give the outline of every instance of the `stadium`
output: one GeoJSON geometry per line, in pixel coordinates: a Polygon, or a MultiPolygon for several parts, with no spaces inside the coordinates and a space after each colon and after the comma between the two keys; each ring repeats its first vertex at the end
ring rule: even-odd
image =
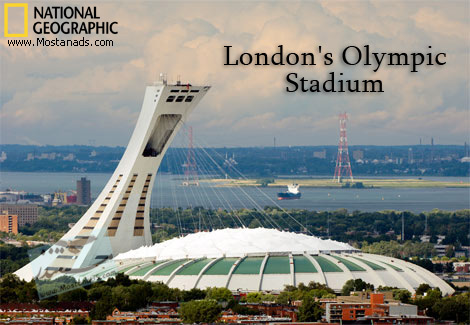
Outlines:
{"type": "MultiPolygon", "coordinates": [[[[79,281],[105,279],[122,272],[131,278],[164,283],[171,287],[187,290],[194,288],[225,287],[233,291],[251,292],[256,291],[280,292],[287,285],[307,284],[312,281],[324,284],[338,292],[349,279],[361,279],[376,286],[404,288],[413,293],[420,284],[426,283],[433,287],[438,287],[444,295],[454,293],[453,289],[441,279],[419,266],[394,258],[377,255],[365,254],[347,244],[298,233],[278,230],[283,228],[267,219],[272,228],[248,228],[243,224],[238,228],[227,228],[190,234],[153,245],[150,223],[150,199],[157,171],[168,148],[177,132],[185,122],[189,114],[211,87],[179,83],[170,86],[164,78],[146,89],[141,112],[128,146],[115,171],[102,191],[86,212],[56,244],[38,253],[36,258],[14,273],[24,280],[52,280],[70,276],[79,281]]],[[[303,227],[297,219],[294,223],[303,227]]]]}
{"type": "Polygon", "coordinates": [[[155,282],[163,282],[171,287],[189,290],[193,288],[222,287],[241,292],[267,291],[275,293],[282,291],[286,285],[307,284],[312,281],[325,284],[339,293],[346,281],[352,279],[359,279],[372,284],[376,289],[380,286],[394,287],[406,289],[413,293],[420,284],[426,283],[433,287],[438,287],[443,294],[452,294],[454,291],[449,285],[432,273],[416,265],[399,259],[383,256],[363,253],[347,244],[306,235],[263,228],[250,229],[240,228],[238,229],[226,229],[197,233],[159,243],[152,246],[143,247],[119,255],[111,261],[99,266],[93,273],[96,277],[114,272],[127,274],[133,279],[140,279],[155,282]]]}

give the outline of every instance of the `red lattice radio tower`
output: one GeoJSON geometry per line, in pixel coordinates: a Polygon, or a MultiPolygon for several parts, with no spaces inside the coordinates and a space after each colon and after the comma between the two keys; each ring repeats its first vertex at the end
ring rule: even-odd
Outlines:
{"type": "Polygon", "coordinates": [[[341,182],[344,177],[349,177],[352,182],[353,178],[351,167],[348,150],[348,145],[346,127],[346,122],[348,118],[346,113],[341,113],[343,114],[339,114],[340,134],[336,164],[334,176],[333,181],[341,182]]]}
{"type": "Polygon", "coordinates": [[[188,147],[186,163],[182,166],[184,166],[185,181],[183,183],[184,186],[188,186],[192,185],[199,186],[198,174],[197,169],[197,165],[193,145],[193,137],[192,128],[190,125],[188,128],[188,133],[189,143],[188,147]]]}

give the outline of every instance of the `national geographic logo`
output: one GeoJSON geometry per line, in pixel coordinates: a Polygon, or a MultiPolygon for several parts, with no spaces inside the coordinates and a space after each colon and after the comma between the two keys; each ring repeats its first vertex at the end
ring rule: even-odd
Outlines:
{"type": "MultiPolygon", "coordinates": [[[[33,32],[37,35],[59,34],[72,35],[87,34],[85,35],[98,34],[104,35],[111,34],[118,34],[117,27],[118,21],[102,21],[96,6],[85,7],[81,6],[33,6],[33,19],[32,26],[33,32]]],[[[28,37],[28,3],[4,3],[4,37],[28,37]],[[22,8],[23,12],[24,26],[23,33],[11,30],[11,23],[15,22],[15,29],[18,25],[18,9],[14,14],[10,14],[13,8],[22,8]]]]}
{"type": "MultiPolygon", "coordinates": [[[[28,37],[28,3],[4,3],[4,37],[28,37]],[[23,9],[23,33],[18,33],[18,31],[11,31],[9,28],[9,12],[11,8],[18,8],[23,9]]],[[[15,17],[18,11],[13,9],[12,11],[17,11],[16,13],[12,13],[12,19],[19,19],[15,17]]]]}

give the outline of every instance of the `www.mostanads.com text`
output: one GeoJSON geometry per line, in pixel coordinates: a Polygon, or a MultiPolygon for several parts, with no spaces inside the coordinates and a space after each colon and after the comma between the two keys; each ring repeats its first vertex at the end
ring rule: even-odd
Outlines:
{"type": "Polygon", "coordinates": [[[23,39],[12,39],[7,41],[9,46],[16,47],[28,46],[61,47],[68,47],[66,46],[75,47],[88,47],[92,46],[105,47],[110,47],[114,46],[114,42],[111,40],[98,40],[88,40],[84,38],[78,39],[67,39],[67,40],[56,38],[54,39],[38,38],[34,41],[35,40],[23,39]]]}

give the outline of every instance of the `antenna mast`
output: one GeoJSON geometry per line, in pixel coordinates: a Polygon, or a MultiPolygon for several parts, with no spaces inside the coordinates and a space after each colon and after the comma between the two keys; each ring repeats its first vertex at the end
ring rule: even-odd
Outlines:
{"type": "Polygon", "coordinates": [[[353,181],[353,177],[351,167],[348,150],[348,145],[346,127],[346,122],[348,118],[346,113],[339,114],[340,134],[336,164],[334,176],[333,181],[341,182],[343,177],[349,177],[350,180],[353,181]]]}

